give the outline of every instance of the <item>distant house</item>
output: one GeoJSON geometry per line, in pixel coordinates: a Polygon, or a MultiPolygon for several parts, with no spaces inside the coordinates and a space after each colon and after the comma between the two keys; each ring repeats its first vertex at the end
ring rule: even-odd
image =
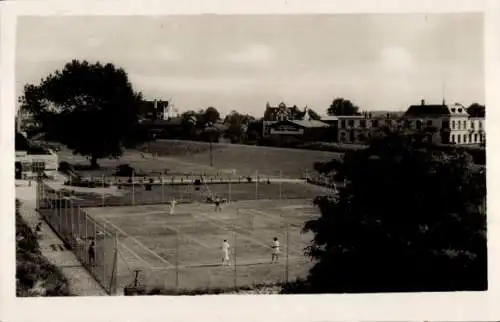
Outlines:
{"type": "Polygon", "coordinates": [[[323,122],[315,120],[282,120],[284,121],[279,121],[268,126],[268,137],[280,138],[285,140],[288,138],[294,138],[301,141],[317,141],[324,140],[328,133],[330,126],[323,122]]]}
{"type": "Polygon", "coordinates": [[[434,133],[431,140],[435,143],[469,145],[480,144],[484,142],[485,138],[485,121],[484,117],[470,117],[466,110],[466,108],[459,104],[454,104],[450,106],[446,105],[444,100],[442,104],[427,104],[423,99],[419,105],[411,105],[406,112],[404,116],[405,126],[409,129],[417,130],[434,129],[434,133]]]}
{"type": "Polygon", "coordinates": [[[16,179],[29,178],[35,178],[39,173],[43,173],[49,177],[53,177],[57,171],[58,167],[58,156],[52,150],[30,144],[30,143],[24,135],[18,132],[15,138],[15,173],[16,179]]]}
{"type": "Polygon", "coordinates": [[[266,105],[266,109],[264,113],[263,122],[263,137],[265,138],[270,136],[270,125],[274,124],[281,121],[290,120],[304,120],[307,116],[307,107],[305,107],[302,112],[296,105],[292,106],[288,106],[283,102],[282,102],[276,106],[271,106],[268,102],[266,105]]]}

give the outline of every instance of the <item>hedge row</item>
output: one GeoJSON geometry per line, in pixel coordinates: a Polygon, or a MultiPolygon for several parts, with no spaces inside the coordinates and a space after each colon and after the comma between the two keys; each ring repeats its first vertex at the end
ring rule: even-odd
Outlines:
{"type": "Polygon", "coordinates": [[[203,288],[190,290],[184,289],[174,290],[170,289],[155,288],[148,290],[142,287],[136,287],[130,286],[125,288],[124,295],[128,296],[143,295],[182,295],[187,296],[206,295],[229,294],[277,294],[281,292],[282,287],[282,283],[264,283],[238,287],[220,288],[216,287],[212,288],[203,288]]]}
{"type": "Polygon", "coordinates": [[[16,294],[20,297],[47,296],[71,296],[69,288],[68,281],[59,269],[48,261],[41,253],[39,245],[35,234],[22,218],[19,212],[20,203],[16,199],[16,294]]]}

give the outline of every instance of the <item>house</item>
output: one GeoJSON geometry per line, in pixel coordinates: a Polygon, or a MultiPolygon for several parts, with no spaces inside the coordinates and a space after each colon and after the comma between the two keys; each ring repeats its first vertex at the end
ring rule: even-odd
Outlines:
{"type": "Polygon", "coordinates": [[[427,130],[432,138],[432,142],[436,143],[447,144],[473,145],[483,143],[485,139],[485,129],[484,125],[485,121],[484,117],[470,117],[466,110],[462,105],[457,103],[450,106],[446,105],[444,100],[441,104],[427,104],[423,99],[419,105],[411,105],[408,109],[403,117],[405,123],[405,127],[412,130],[427,130]]]}
{"type": "Polygon", "coordinates": [[[266,138],[270,136],[270,125],[274,124],[281,121],[290,120],[304,120],[307,114],[307,108],[306,106],[302,112],[296,105],[290,107],[283,102],[282,102],[276,106],[271,106],[268,102],[266,105],[266,109],[264,113],[263,122],[263,138],[266,138]]]}
{"type": "Polygon", "coordinates": [[[26,137],[22,134],[18,132],[15,138],[15,173],[16,179],[35,178],[40,172],[44,173],[47,177],[54,177],[58,169],[58,156],[54,151],[30,144],[26,137]]]}
{"type": "Polygon", "coordinates": [[[269,125],[267,129],[267,137],[272,138],[278,138],[282,140],[292,139],[300,141],[317,141],[324,140],[327,136],[329,132],[330,126],[323,122],[315,120],[283,120],[269,125]]]}

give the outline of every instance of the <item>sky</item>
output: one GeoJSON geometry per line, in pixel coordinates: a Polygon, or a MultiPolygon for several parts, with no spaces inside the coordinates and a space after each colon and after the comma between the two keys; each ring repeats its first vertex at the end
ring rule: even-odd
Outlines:
{"type": "Polygon", "coordinates": [[[20,17],[18,21],[16,53],[16,94],[21,96],[25,83],[36,84],[48,74],[62,68],[66,62],[76,58],[93,62],[110,62],[125,69],[135,90],[142,92],[146,99],[171,99],[179,112],[215,106],[223,115],[233,110],[261,117],[267,104],[277,105],[282,101],[288,105],[307,106],[321,114],[325,113],[333,99],[340,97],[351,100],[363,110],[379,110],[390,111],[403,110],[423,99],[430,103],[440,103],[444,97],[448,103],[459,102],[466,105],[476,102],[484,104],[483,15],[470,13],[450,14],[364,14],[310,15],[248,15],[136,16],[86,16],[20,17]]]}

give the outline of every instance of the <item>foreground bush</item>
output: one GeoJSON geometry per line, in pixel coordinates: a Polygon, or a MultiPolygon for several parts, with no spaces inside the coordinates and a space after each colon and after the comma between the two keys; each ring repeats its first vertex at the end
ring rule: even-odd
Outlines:
{"type": "Polygon", "coordinates": [[[488,287],[487,270],[486,215],[485,203],[486,189],[486,173],[471,170],[471,156],[458,149],[451,153],[437,152],[435,147],[422,140],[418,135],[408,135],[399,131],[387,130],[366,149],[347,153],[342,161],[334,160],[316,168],[327,173],[333,172],[346,183],[335,197],[318,197],[315,201],[322,215],[305,223],[304,230],[314,233],[314,238],[306,250],[308,256],[316,262],[310,272],[306,283],[287,284],[286,292],[338,293],[466,291],[485,291],[488,287]]]}
{"type": "Polygon", "coordinates": [[[193,290],[181,289],[177,290],[173,289],[167,289],[155,288],[147,290],[144,288],[140,287],[136,289],[134,287],[130,287],[125,290],[125,296],[144,295],[167,295],[182,296],[180,295],[188,296],[205,295],[228,294],[278,294],[281,289],[281,283],[264,283],[262,284],[248,285],[235,288],[233,287],[226,288],[218,287],[207,288],[191,289],[193,290]]]}
{"type": "Polygon", "coordinates": [[[35,235],[19,214],[19,203],[16,199],[16,295],[22,297],[45,296],[67,296],[71,295],[67,280],[60,270],[52,264],[41,254],[38,242],[35,235]]]}

